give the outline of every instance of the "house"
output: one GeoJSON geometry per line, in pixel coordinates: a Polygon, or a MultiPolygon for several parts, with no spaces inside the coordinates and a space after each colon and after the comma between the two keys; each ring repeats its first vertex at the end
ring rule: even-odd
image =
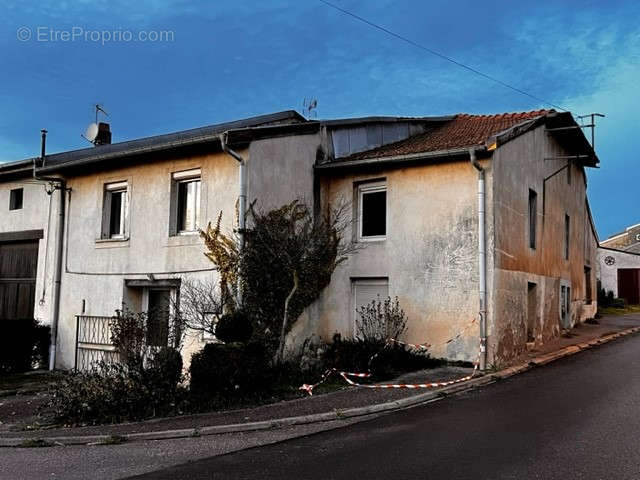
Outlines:
{"type": "Polygon", "coordinates": [[[640,304],[640,224],[629,226],[622,232],[615,234],[600,242],[598,253],[598,274],[599,286],[607,292],[613,292],[614,297],[624,298],[629,304],[640,304]]]}
{"type": "MultiPolygon", "coordinates": [[[[44,301],[52,323],[57,322],[55,364],[61,368],[81,367],[111,354],[106,318],[124,304],[133,310],[165,312],[167,318],[183,277],[215,279],[217,274],[205,256],[197,229],[222,211],[225,230],[236,228],[236,204],[256,199],[262,208],[275,207],[302,197],[318,212],[339,201],[351,205],[350,236],[367,246],[339,266],[321,297],[300,316],[288,338],[291,349],[314,333],[330,340],[334,332],[353,336],[356,308],[378,296],[397,296],[409,319],[407,341],[431,343],[434,355],[467,361],[477,358],[482,338],[482,366],[501,362],[595,314],[595,267],[597,240],[587,201],[585,168],[596,166],[599,160],[570,113],[543,110],[516,114],[430,117],[372,117],[310,122],[294,112],[282,112],[198,129],[50,155],[13,164],[9,169],[36,163],[35,171],[21,180],[0,175],[2,193],[42,177],[53,199],[50,215],[43,215],[49,201],[36,184],[23,201],[43,203],[35,220],[46,233],[64,225],[58,249],[47,255],[40,239],[37,283],[51,285],[50,275],[60,274],[59,291],[44,301]]],[[[1,209],[0,228],[6,236],[28,229],[26,224],[4,222],[8,212],[1,209]]],[[[203,345],[202,335],[190,331],[184,350],[186,359],[203,345]]],[[[149,342],[167,342],[161,327],[149,342]]]]}

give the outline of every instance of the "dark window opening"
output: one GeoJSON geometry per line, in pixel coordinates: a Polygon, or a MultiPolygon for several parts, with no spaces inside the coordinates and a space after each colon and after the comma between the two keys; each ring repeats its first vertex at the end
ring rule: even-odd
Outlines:
{"type": "Polygon", "coordinates": [[[529,244],[530,248],[535,249],[536,247],[536,234],[537,212],[537,193],[533,190],[529,188],[529,199],[528,203],[529,217],[529,244]]]}
{"type": "Polygon", "coordinates": [[[535,342],[535,329],[537,314],[537,284],[532,282],[527,282],[527,342],[535,342]]]}
{"type": "Polygon", "coordinates": [[[569,259],[569,255],[570,235],[570,216],[565,214],[565,218],[564,245],[564,257],[567,261],[569,259]]]}
{"type": "Polygon", "coordinates": [[[16,189],[12,189],[10,192],[10,199],[9,210],[18,210],[23,208],[23,188],[16,189]]]}
{"type": "Polygon", "coordinates": [[[381,237],[386,235],[386,190],[381,190],[365,191],[361,192],[361,237],[381,237]]]}

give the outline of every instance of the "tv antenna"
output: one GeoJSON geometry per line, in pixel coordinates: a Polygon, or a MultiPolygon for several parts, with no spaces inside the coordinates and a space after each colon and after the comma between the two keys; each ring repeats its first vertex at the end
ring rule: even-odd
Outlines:
{"type": "Polygon", "coordinates": [[[303,101],[303,106],[304,116],[308,118],[312,117],[317,118],[317,113],[316,109],[317,109],[318,102],[316,98],[311,98],[307,99],[306,96],[303,101]]]}
{"type": "Polygon", "coordinates": [[[108,117],[108,114],[99,103],[94,105],[95,113],[95,122],[90,123],[87,127],[85,131],[81,136],[86,140],[94,145],[96,144],[96,140],[98,136],[99,130],[98,122],[98,118],[99,112],[108,117]]]}

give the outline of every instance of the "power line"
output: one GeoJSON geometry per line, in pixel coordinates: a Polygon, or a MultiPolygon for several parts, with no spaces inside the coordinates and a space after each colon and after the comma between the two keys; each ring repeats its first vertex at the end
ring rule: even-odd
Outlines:
{"type": "Polygon", "coordinates": [[[536,96],[485,73],[456,60],[441,53],[425,46],[362,17],[350,11],[340,7],[326,0],[319,0],[320,2],[353,18],[372,27],[422,50],[456,65],[489,80],[523,95],[527,96],[535,100],[551,106],[559,110],[566,111],[567,109],[551,102],[536,96]]]}

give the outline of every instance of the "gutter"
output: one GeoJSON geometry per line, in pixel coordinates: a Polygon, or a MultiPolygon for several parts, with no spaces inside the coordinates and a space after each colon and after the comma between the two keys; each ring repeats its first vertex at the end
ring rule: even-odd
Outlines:
{"type": "Polygon", "coordinates": [[[486,306],[487,291],[486,284],[486,231],[485,208],[485,173],[484,169],[479,163],[476,158],[476,148],[469,148],[470,164],[478,171],[478,185],[477,189],[478,205],[478,255],[479,277],[479,308],[480,330],[480,351],[479,368],[482,372],[486,369],[487,355],[487,326],[486,315],[487,311],[486,306]]]}
{"type": "MultiPolygon", "coordinates": [[[[239,247],[240,254],[244,251],[245,239],[247,192],[247,171],[246,160],[237,152],[229,147],[227,143],[228,132],[219,135],[221,146],[223,151],[231,156],[239,162],[239,182],[238,186],[239,190],[238,203],[238,225],[239,247]]],[[[242,307],[243,299],[242,283],[239,277],[238,281],[236,299],[238,307],[242,307]]]]}
{"type": "MultiPolygon", "coordinates": [[[[63,248],[64,242],[65,206],[66,181],[58,177],[39,177],[36,173],[36,160],[34,157],[33,162],[33,177],[35,180],[48,182],[52,185],[54,189],[59,191],[59,200],[56,247],[53,293],[53,307],[51,321],[51,336],[49,356],[49,370],[54,371],[55,367],[57,348],[57,335],[60,312],[60,300],[63,248]]],[[[47,132],[44,128],[41,132],[41,165],[44,166],[46,149],[46,136],[47,132]]],[[[50,224],[46,228],[50,233],[50,224]]],[[[46,192],[52,194],[53,190],[46,192]]]]}
{"type": "Polygon", "coordinates": [[[462,157],[468,155],[469,147],[459,148],[446,150],[442,150],[412,154],[350,160],[346,159],[345,160],[333,161],[317,165],[313,168],[319,171],[348,169],[358,167],[408,163],[450,157],[462,157]]]}

